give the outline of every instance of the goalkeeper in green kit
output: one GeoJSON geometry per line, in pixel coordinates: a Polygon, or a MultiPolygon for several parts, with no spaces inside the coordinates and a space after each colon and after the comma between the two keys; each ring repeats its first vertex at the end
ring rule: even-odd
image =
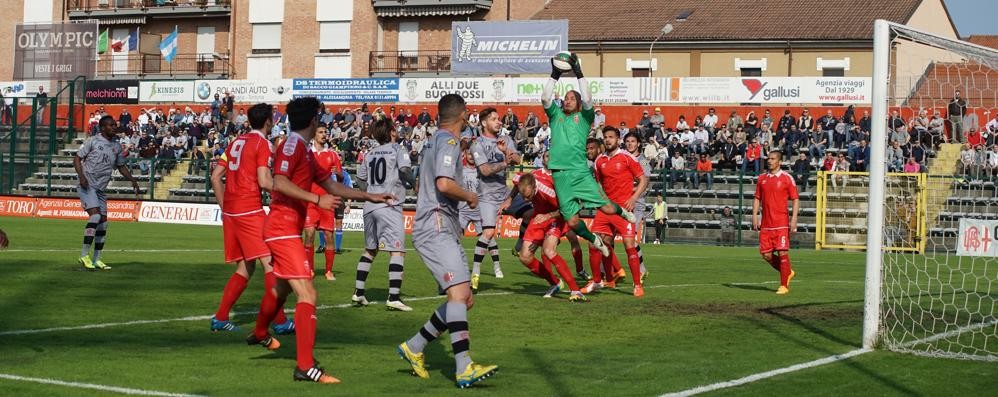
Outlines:
{"type": "Polygon", "coordinates": [[[552,64],[552,73],[544,88],[542,96],[542,104],[548,117],[551,131],[550,142],[550,158],[548,168],[551,169],[561,214],[568,225],[577,235],[590,242],[592,246],[604,256],[609,256],[608,247],[590,231],[580,219],[579,212],[582,208],[596,208],[609,215],[619,215],[632,224],[636,221],[635,215],[607,199],[600,185],[596,182],[588,165],[588,159],[586,155],[586,143],[595,115],[587,82],[583,75],[578,57],[573,52],[569,62],[576,77],[581,91],[570,91],[565,94],[562,108],[558,107],[552,100],[555,85],[563,72],[552,64]]]}

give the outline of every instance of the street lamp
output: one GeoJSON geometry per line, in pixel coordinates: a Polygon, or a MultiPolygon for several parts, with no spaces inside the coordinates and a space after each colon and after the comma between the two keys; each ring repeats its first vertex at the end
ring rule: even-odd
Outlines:
{"type": "Polygon", "coordinates": [[[648,64],[649,72],[649,78],[653,77],[652,53],[655,43],[659,40],[665,35],[669,33],[673,30],[673,25],[670,23],[668,23],[662,27],[658,36],[651,44],[649,50],[649,66],[648,64]]]}

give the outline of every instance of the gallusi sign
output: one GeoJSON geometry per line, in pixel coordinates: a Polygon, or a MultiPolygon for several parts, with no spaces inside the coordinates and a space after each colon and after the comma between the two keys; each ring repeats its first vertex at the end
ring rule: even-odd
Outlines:
{"type": "Polygon", "coordinates": [[[48,23],[46,24],[20,24],[16,26],[14,39],[14,80],[70,80],[78,76],[94,77],[97,49],[98,23],[48,23]]]}

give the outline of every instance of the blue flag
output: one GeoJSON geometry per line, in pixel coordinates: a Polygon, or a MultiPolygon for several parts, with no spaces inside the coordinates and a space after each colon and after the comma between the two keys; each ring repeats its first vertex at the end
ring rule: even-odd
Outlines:
{"type": "Polygon", "coordinates": [[[161,42],[160,47],[161,53],[164,59],[168,62],[172,62],[177,53],[178,42],[178,30],[176,25],[174,31],[169,35],[161,42]]]}
{"type": "Polygon", "coordinates": [[[129,35],[128,42],[128,51],[130,52],[134,51],[138,51],[138,45],[139,28],[137,27],[134,33],[135,34],[129,35]]]}

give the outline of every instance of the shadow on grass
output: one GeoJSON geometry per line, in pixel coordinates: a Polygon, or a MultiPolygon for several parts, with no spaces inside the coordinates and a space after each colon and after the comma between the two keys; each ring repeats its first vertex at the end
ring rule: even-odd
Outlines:
{"type": "Polygon", "coordinates": [[[541,376],[548,385],[549,389],[563,393],[571,390],[570,385],[563,380],[557,372],[550,370],[557,367],[557,363],[547,360],[543,357],[535,350],[530,348],[519,349],[533,368],[531,372],[541,376]]]}
{"type": "Polygon", "coordinates": [[[774,291],[776,290],[765,285],[751,284],[742,284],[726,283],[721,285],[728,288],[732,288],[748,290],[769,291],[774,291]]]}

